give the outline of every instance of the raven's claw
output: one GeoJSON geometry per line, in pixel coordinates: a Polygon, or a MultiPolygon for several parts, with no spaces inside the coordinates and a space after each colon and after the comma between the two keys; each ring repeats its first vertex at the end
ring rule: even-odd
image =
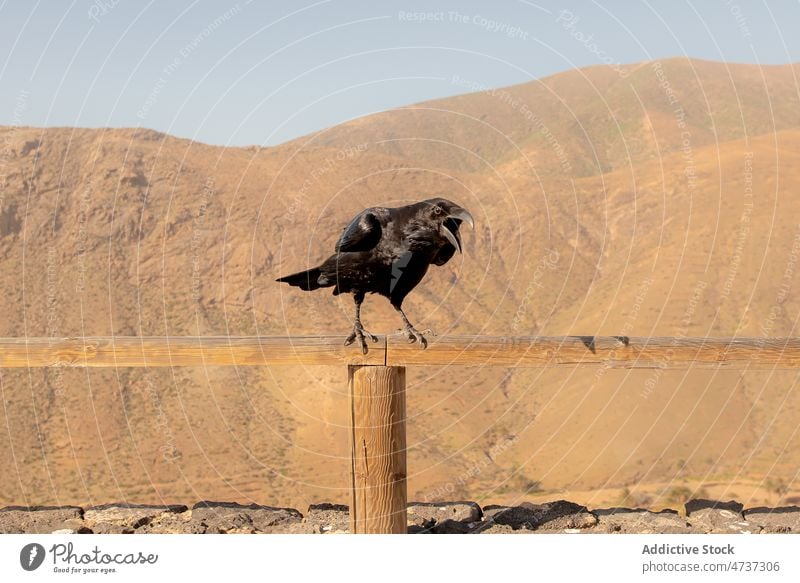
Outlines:
{"type": "Polygon", "coordinates": [[[374,343],[378,342],[378,337],[366,331],[359,323],[354,326],[353,332],[345,339],[344,345],[347,346],[353,343],[358,338],[362,353],[366,355],[368,352],[368,346],[365,337],[369,337],[374,343]]]}
{"type": "MultiPolygon", "coordinates": [[[[402,330],[402,334],[408,338],[409,343],[413,343],[418,341],[423,349],[427,348],[427,340],[423,334],[417,330],[412,326],[407,326],[402,330]]],[[[428,330],[423,331],[428,334],[435,335],[432,331],[428,330]]]]}

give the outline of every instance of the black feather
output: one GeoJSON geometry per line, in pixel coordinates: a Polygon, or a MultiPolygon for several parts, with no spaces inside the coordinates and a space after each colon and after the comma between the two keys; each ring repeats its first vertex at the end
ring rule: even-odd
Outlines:
{"type": "Polygon", "coordinates": [[[443,234],[445,228],[457,234],[461,221],[448,217],[449,213],[464,209],[445,199],[433,199],[397,208],[374,207],[366,209],[352,219],[335,245],[336,253],[316,268],[277,279],[308,291],[324,287],[335,286],[334,294],[352,293],[359,297],[366,293],[376,293],[387,297],[395,307],[400,307],[405,297],[422,280],[430,265],[444,265],[457,251],[443,234]]]}
{"type": "Polygon", "coordinates": [[[306,291],[312,291],[320,288],[321,287],[325,287],[324,282],[320,283],[320,268],[314,268],[286,276],[276,279],[277,282],[285,282],[292,286],[298,287],[306,291]]]}

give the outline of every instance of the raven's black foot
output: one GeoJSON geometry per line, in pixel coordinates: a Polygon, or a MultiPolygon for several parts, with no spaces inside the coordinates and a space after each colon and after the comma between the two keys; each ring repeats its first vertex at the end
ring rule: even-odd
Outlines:
{"type": "Polygon", "coordinates": [[[343,345],[350,345],[358,338],[363,355],[368,353],[368,346],[366,341],[366,337],[370,338],[374,343],[378,342],[378,337],[366,331],[360,323],[356,323],[354,326],[353,332],[348,336],[343,345]]]}
{"type": "Polygon", "coordinates": [[[419,342],[421,347],[424,349],[427,348],[427,340],[423,334],[423,332],[427,334],[435,336],[435,334],[429,329],[427,329],[422,332],[420,332],[412,326],[409,325],[400,331],[408,339],[409,343],[419,342]]]}

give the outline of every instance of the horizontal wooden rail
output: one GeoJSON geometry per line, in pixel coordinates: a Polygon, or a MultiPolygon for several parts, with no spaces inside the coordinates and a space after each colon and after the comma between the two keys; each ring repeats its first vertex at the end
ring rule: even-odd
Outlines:
{"type": "Polygon", "coordinates": [[[23,367],[123,367],[297,365],[385,364],[385,340],[381,339],[366,356],[351,346],[344,346],[342,337],[135,337],[116,337],[48,338],[0,338],[0,368],[23,367]]]}
{"type": "Polygon", "coordinates": [[[412,345],[391,338],[388,344],[387,363],[391,365],[439,365],[443,364],[517,367],[590,366],[603,366],[615,368],[665,368],[684,369],[689,367],[712,368],[723,366],[729,368],[800,368],[800,338],[722,338],[666,337],[585,336],[529,337],[439,337],[424,351],[412,345]]]}
{"type": "Polygon", "coordinates": [[[0,368],[69,366],[76,367],[114,367],[302,365],[440,365],[517,367],[588,366],[604,366],[616,368],[677,368],[698,367],[757,368],[800,368],[800,338],[712,338],[600,336],[514,337],[466,336],[432,337],[426,350],[397,336],[383,337],[364,356],[355,346],[343,346],[343,337],[261,337],[95,337],[73,338],[0,338],[0,368]]]}

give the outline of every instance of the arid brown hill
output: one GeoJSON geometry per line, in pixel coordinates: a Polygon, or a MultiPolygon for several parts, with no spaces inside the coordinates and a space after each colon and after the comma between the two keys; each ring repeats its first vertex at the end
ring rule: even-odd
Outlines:
{"type": "MultiPolygon", "coordinates": [[[[142,129],[0,128],[0,250],[4,304],[1,336],[131,335],[347,334],[352,299],[296,292],[274,283],[275,276],[305,267],[329,254],[344,223],[366,205],[396,205],[441,194],[468,207],[476,218],[477,230],[464,235],[466,253],[430,275],[405,303],[414,322],[443,334],[795,335],[800,303],[795,289],[800,255],[800,67],[758,66],[679,60],[637,64],[620,71],[599,67],[577,70],[520,86],[435,101],[372,115],[272,148],[216,148],[142,129]]],[[[418,501],[461,498],[502,502],[563,497],[594,506],[610,503],[659,507],[697,495],[775,505],[797,497],[800,403],[794,374],[783,371],[437,370],[410,370],[410,496],[418,501]]],[[[3,401],[0,504],[99,504],[114,500],[149,504],[191,499],[274,501],[301,508],[320,500],[346,501],[347,467],[345,371],[325,368],[226,369],[178,368],[141,370],[5,370],[0,378],[3,401]]],[[[392,309],[381,298],[367,298],[364,325],[375,332],[392,333],[398,325],[392,309]]]]}

